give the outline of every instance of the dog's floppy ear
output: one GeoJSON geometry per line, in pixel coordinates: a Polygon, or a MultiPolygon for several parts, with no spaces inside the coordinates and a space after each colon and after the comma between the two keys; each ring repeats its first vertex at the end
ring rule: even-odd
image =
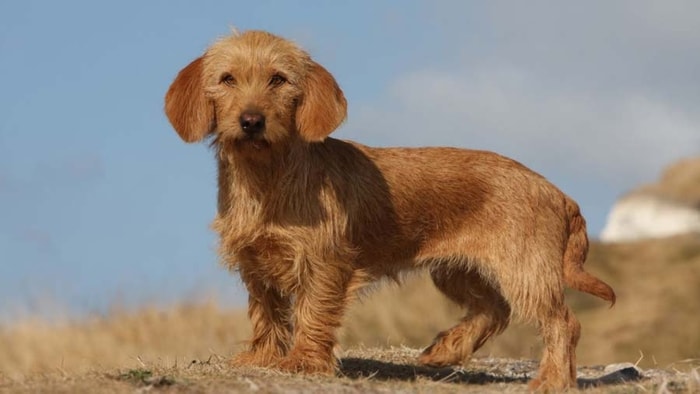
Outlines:
{"type": "Polygon", "coordinates": [[[198,142],[212,132],[215,126],[215,116],[213,103],[205,96],[202,79],[202,57],[199,57],[181,70],[171,85],[165,97],[165,111],[168,118],[174,128],[183,140],[187,142],[198,142]]]}
{"type": "Polygon", "coordinates": [[[319,64],[312,61],[308,74],[302,83],[303,95],[296,111],[296,125],[302,137],[309,141],[322,141],[342,123],[346,116],[347,110],[347,103],[342,91],[331,74],[319,64]]]}

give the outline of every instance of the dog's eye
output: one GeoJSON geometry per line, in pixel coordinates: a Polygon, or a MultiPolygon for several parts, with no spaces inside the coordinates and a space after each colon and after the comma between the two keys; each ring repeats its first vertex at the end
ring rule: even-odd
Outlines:
{"type": "Polygon", "coordinates": [[[229,86],[234,86],[236,83],[236,81],[234,77],[229,73],[223,73],[220,79],[220,83],[222,83],[229,86]]]}
{"type": "Polygon", "coordinates": [[[287,82],[286,78],[280,74],[274,74],[270,79],[269,84],[270,86],[275,87],[279,86],[287,82]]]}

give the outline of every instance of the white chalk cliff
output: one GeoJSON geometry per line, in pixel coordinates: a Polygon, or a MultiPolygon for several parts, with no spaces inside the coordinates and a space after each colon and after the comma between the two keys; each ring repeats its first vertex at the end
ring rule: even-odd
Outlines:
{"type": "Polygon", "coordinates": [[[607,222],[600,236],[602,241],[609,242],[628,241],[649,238],[658,238],[687,233],[696,232],[700,234],[700,157],[695,157],[682,160],[667,168],[658,182],[638,188],[624,196],[615,204],[608,215],[607,222]]]}

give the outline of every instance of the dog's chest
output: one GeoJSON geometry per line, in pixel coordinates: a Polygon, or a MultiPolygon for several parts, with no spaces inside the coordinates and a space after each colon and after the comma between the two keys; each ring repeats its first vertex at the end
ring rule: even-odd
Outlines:
{"type": "Polygon", "coordinates": [[[252,275],[284,292],[292,293],[299,286],[301,275],[307,268],[307,263],[302,251],[295,247],[293,241],[277,234],[271,233],[265,233],[259,235],[247,245],[242,248],[238,254],[241,273],[252,275]]]}

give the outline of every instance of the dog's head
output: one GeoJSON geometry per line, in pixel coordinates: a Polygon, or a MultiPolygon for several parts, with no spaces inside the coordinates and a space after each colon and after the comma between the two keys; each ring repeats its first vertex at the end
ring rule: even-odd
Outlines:
{"type": "Polygon", "coordinates": [[[342,92],[330,73],[310,58],[308,54],[291,42],[266,32],[250,31],[221,39],[209,48],[204,55],[196,59],[180,71],[167,93],[165,99],[165,111],[172,125],[185,142],[196,142],[215,132],[219,139],[229,142],[237,149],[253,151],[266,149],[293,136],[298,136],[307,141],[321,141],[340,125],[346,116],[346,101],[342,92]]]}

